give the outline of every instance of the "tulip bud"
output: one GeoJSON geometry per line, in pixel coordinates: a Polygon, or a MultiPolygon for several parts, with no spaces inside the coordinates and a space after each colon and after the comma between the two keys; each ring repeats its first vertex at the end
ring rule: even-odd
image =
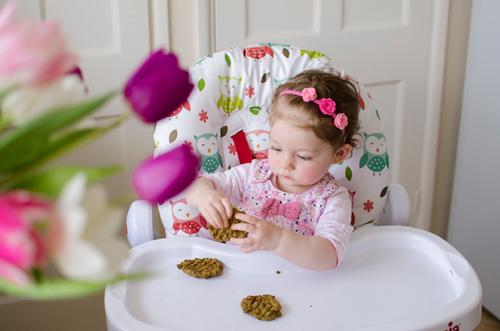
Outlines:
{"type": "Polygon", "coordinates": [[[140,198],[152,203],[163,203],[170,198],[180,193],[184,190],[193,182],[197,175],[199,164],[199,160],[188,145],[184,144],[172,150],[153,158],[145,159],[136,169],[133,175],[133,184],[136,191],[140,198]]]}
{"type": "Polygon", "coordinates": [[[179,67],[177,57],[172,53],[167,54],[162,50],[158,50],[150,55],[146,60],[129,79],[124,89],[124,95],[133,110],[144,122],[153,123],[167,117],[187,99],[193,88],[188,72],[179,67]]]}

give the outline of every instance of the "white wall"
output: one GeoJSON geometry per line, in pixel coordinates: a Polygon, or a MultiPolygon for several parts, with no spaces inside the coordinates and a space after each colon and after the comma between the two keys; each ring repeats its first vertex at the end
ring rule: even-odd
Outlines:
{"type": "Polygon", "coordinates": [[[500,106],[499,102],[500,52],[500,21],[497,16],[500,11],[500,1],[492,0],[474,0],[472,11],[468,54],[457,156],[455,167],[455,173],[448,239],[469,261],[476,271],[482,283],[484,292],[484,307],[500,318],[500,241],[498,237],[500,233],[500,206],[498,199],[500,184],[500,147],[500,106]]]}

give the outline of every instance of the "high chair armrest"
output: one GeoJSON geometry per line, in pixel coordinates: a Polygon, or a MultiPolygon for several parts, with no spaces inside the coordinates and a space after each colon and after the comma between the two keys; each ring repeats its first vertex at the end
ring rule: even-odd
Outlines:
{"type": "Polygon", "coordinates": [[[141,200],[135,200],[131,205],[127,213],[127,238],[130,245],[134,247],[145,242],[150,241],[154,239],[153,228],[153,219],[152,206],[148,202],[141,200]]]}
{"type": "Polygon", "coordinates": [[[403,225],[408,226],[410,223],[411,205],[409,196],[407,191],[402,185],[398,184],[390,184],[388,190],[388,194],[387,199],[379,223],[381,225],[403,225]]]}

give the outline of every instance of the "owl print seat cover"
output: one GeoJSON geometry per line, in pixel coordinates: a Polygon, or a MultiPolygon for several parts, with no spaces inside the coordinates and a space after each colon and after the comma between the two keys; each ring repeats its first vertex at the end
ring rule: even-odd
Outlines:
{"type": "MultiPolygon", "coordinates": [[[[219,51],[203,58],[193,65],[189,72],[195,87],[188,100],[179,107],[170,117],[158,122],[154,135],[156,155],[183,143],[189,144],[200,157],[202,173],[211,173],[221,171],[255,158],[266,158],[269,139],[268,112],[274,89],[303,70],[316,69],[327,71],[350,80],[357,87],[361,130],[356,138],[358,144],[351,157],[339,165],[332,166],[330,171],[340,184],[349,190],[353,203],[352,223],[357,227],[367,223],[376,222],[380,216],[385,203],[390,175],[390,166],[386,141],[381,124],[380,110],[375,107],[371,96],[361,84],[340,68],[332,64],[330,58],[321,52],[282,44],[264,43],[245,47],[236,47],[219,51]]],[[[184,196],[180,194],[160,206],[160,215],[168,237],[174,235],[209,237],[206,222],[197,210],[187,206],[184,196]]]]}

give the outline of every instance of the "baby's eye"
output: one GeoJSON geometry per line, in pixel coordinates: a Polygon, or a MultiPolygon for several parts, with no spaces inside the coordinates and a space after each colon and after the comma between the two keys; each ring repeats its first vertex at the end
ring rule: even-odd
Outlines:
{"type": "Polygon", "coordinates": [[[282,150],[276,147],[271,147],[271,150],[279,152],[282,150]]]}
{"type": "Polygon", "coordinates": [[[298,159],[299,158],[306,161],[310,160],[313,158],[306,156],[298,155],[298,159]]]}

